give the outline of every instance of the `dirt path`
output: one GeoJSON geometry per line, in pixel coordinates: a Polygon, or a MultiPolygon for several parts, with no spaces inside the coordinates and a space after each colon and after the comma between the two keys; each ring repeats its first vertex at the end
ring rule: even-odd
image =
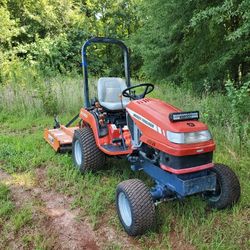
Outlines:
{"type": "Polygon", "coordinates": [[[94,231],[87,217],[79,219],[80,209],[70,209],[70,206],[72,199],[66,196],[44,189],[43,184],[44,169],[38,169],[36,173],[37,177],[37,185],[33,187],[28,187],[12,182],[13,180],[12,176],[7,174],[0,169],[0,181],[7,183],[10,187],[13,199],[17,207],[21,207],[25,204],[36,201],[40,206],[32,206],[33,212],[38,215],[42,215],[45,219],[42,220],[42,225],[38,225],[46,230],[47,234],[53,235],[54,239],[53,248],[56,249],[87,249],[89,250],[104,249],[109,245],[117,245],[125,249],[141,249],[128,237],[118,236],[114,229],[105,226],[101,226],[96,230],[94,231]]]}
{"type": "MultiPolygon", "coordinates": [[[[118,235],[116,230],[109,225],[107,226],[108,222],[108,218],[102,218],[98,228],[94,230],[90,223],[87,216],[82,217],[83,211],[80,209],[71,209],[70,206],[74,199],[47,189],[45,183],[45,169],[40,168],[36,170],[34,185],[28,185],[21,182],[16,182],[14,178],[0,169],[0,182],[6,183],[9,187],[11,191],[12,198],[17,208],[20,208],[28,204],[32,204],[32,209],[35,216],[33,223],[35,223],[39,230],[43,231],[46,238],[52,239],[52,249],[73,249],[71,250],[80,249],[94,250],[101,249],[116,249],[118,245],[120,249],[142,249],[139,242],[122,232],[121,231],[118,235]]],[[[177,250],[181,249],[186,250],[195,250],[196,248],[185,241],[181,234],[177,234],[175,231],[171,231],[169,237],[172,250],[177,250]]],[[[16,242],[15,236],[11,236],[9,247],[12,249],[23,249],[16,242]]]]}
{"type": "Polygon", "coordinates": [[[171,232],[170,233],[170,238],[171,246],[173,250],[196,250],[196,247],[195,247],[184,240],[184,239],[181,234],[175,233],[177,232],[173,231],[171,232]]]}

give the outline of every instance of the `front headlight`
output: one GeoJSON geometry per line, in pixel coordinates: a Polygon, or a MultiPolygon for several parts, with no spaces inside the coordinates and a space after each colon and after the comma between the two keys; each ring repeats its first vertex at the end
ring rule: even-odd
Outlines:
{"type": "Polygon", "coordinates": [[[189,144],[203,142],[208,141],[212,139],[212,137],[209,131],[208,130],[204,130],[202,131],[193,132],[183,133],[174,133],[176,132],[167,131],[167,139],[172,142],[174,143],[181,144],[189,144]]]}

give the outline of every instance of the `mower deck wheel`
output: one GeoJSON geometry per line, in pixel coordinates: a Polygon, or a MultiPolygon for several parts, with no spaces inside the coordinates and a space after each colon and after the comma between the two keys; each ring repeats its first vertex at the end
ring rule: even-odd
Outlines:
{"type": "Polygon", "coordinates": [[[131,179],[122,182],[117,186],[116,195],[116,207],[119,219],[122,225],[127,233],[132,236],[141,235],[146,231],[152,228],[155,224],[155,206],[152,197],[148,188],[141,180],[137,179],[131,179]]]}
{"type": "Polygon", "coordinates": [[[81,173],[88,171],[95,171],[101,168],[105,163],[105,154],[101,151],[99,149],[96,144],[94,136],[92,131],[90,127],[86,127],[79,129],[75,130],[72,143],[72,157],[75,165],[77,169],[79,169],[81,173]]]}
{"type": "Polygon", "coordinates": [[[238,179],[236,175],[228,166],[221,164],[215,164],[214,168],[211,170],[216,173],[217,179],[216,188],[215,192],[206,192],[205,197],[208,201],[208,205],[213,208],[219,209],[223,209],[229,207],[230,207],[239,200],[240,194],[240,184],[238,179]]]}

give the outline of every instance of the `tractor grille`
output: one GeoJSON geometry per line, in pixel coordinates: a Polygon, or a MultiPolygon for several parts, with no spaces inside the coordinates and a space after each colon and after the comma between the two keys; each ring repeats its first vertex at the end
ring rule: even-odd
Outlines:
{"type": "Polygon", "coordinates": [[[181,156],[175,156],[167,154],[162,152],[160,160],[162,164],[172,168],[177,169],[189,168],[207,164],[212,162],[213,154],[213,152],[204,153],[195,155],[181,156]]]}

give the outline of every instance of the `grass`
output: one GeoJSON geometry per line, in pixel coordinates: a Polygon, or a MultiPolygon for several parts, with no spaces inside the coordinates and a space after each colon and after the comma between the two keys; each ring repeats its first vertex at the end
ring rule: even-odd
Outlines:
{"type": "Polygon", "coordinates": [[[27,189],[30,188],[29,181],[26,180],[31,178],[23,174],[19,175],[15,174],[12,182],[7,181],[4,183],[0,181],[0,249],[42,249],[51,249],[54,243],[53,239],[53,235],[47,235],[45,226],[41,223],[42,219],[42,215],[37,214],[36,206],[37,206],[36,202],[28,202],[24,200],[17,207],[13,199],[13,195],[10,189],[11,184],[21,185],[25,185],[27,189]]]}
{"type": "Polygon", "coordinates": [[[10,199],[10,192],[9,188],[5,185],[0,183],[0,226],[3,226],[3,223],[5,219],[9,218],[12,213],[14,205],[13,204],[10,199]]]}
{"type": "MultiPolygon", "coordinates": [[[[32,210],[26,203],[23,207],[16,207],[14,202],[12,200],[10,189],[7,184],[0,183],[0,245],[1,249],[5,249],[8,245],[9,240],[14,236],[16,239],[18,235],[22,235],[22,237],[31,237],[35,235],[28,230],[32,222],[33,215],[32,210]]],[[[18,244],[18,240],[15,240],[15,244],[19,245],[18,244]]]]}
{"type": "Polygon", "coordinates": [[[24,208],[20,210],[19,211],[19,212],[15,214],[14,215],[11,219],[12,225],[13,223],[13,228],[15,232],[18,232],[20,229],[22,227],[28,223],[30,223],[32,220],[32,211],[28,208],[24,208]]]}
{"type": "MultiPolygon", "coordinates": [[[[249,237],[250,233],[249,223],[250,211],[249,207],[250,201],[250,164],[249,113],[243,116],[242,121],[245,125],[243,145],[240,149],[239,139],[230,122],[230,104],[227,98],[219,94],[196,96],[187,88],[180,88],[170,85],[156,85],[156,89],[151,96],[159,98],[185,110],[200,110],[202,120],[208,124],[217,144],[215,156],[215,161],[229,165],[236,173],[240,180],[242,190],[241,201],[229,210],[217,211],[207,209],[206,203],[198,197],[190,197],[181,202],[177,201],[160,204],[157,209],[158,226],[156,230],[134,240],[145,249],[171,249],[171,233],[176,232],[175,237],[185,245],[191,244],[199,249],[250,249],[249,237]]],[[[28,87],[8,86],[2,88],[0,102],[0,167],[12,175],[22,174],[28,181],[36,168],[46,168],[46,174],[45,178],[47,187],[74,197],[71,207],[82,208],[83,216],[87,215],[97,229],[103,222],[113,227],[119,235],[122,230],[117,218],[114,205],[116,185],[121,181],[130,178],[141,178],[148,183],[148,178],[142,173],[132,173],[127,162],[111,159],[104,170],[94,174],[90,173],[82,175],[74,169],[70,154],[56,154],[42,138],[44,127],[53,127],[53,116],[46,111],[50,104],[44,104],[42,98],[34,95],[35,89],[28,89],[28,87]]],[[[51,100],[53,105],[54,101],[60,113],[60,121],[65,122],[75,115],[81,106],[82,101],[81,84],[81,78],[60,77],[48,80],[55,100],[51,100]]],[[[0,215],[2,223],[11,225],[9,229],[18,234],[27,223],[35,223],[28,208],[17,209],[11,200],[8,186],[0,184],[0,215]]],[[[39,246],[44,244],[42,235],[36,234],[22,235],[23,245],[35,242],[39,246]]],[[[113,245],[108,249],[119,249],[119,246],[113,245]]],[[[0,243],[0,249],[5,246],[0,243]]],[[[0,229],[0,233],[4,231],[0,229]]]]}

